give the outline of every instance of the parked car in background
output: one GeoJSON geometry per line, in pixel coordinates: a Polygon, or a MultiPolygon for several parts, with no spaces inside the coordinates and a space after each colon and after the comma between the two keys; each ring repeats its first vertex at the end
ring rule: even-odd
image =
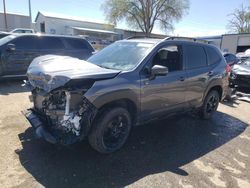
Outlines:
{"type": "Polygon", "coordinates": [[[27,111],[25,115],[35,130],[38,137],[43,138],[49,142],[68,145],[87,138],[94,149],[102,153],[109,153],[120,149],[127,139],[132,126],[140,124],[156,119],[165,118],[171,115],[193,110],[197,110],[202,118],[209,119],[217,109],[219,102],[224,98],[228,88],[229,65],[227,65],[220,51],[214,46],[199,42],[195,39],[171,38],[164,39],[136,38],[115,42],[92,56],[86,62],[72,58],[53,56],[44,56],[34,59],[27,72],[28,80],[26,84],[32,91],[31,99],[34,103],[34,108],[27,111]]]}
{"type": "Polygon", "coordinates": [[[31,34],[29,33],[34,33],[36,32],[32,29],[26,28],[17,28],[9,32],[12,33],[24,33],[31,34]]]}
{"type": "Polygon", "coordinates": [[[12,77],[21,76],[25,75],[28,67],[33,59],[39,56],[49,54],[61,55],[75,57],[81,59],[86,59],[90,57],[94,51],[93,47],[84,39],[76,37],[72,37],[52,35],[47,35],[25,34],[13,34],[0,39],[0,78],[12,77]]]}
{"type": "Polygon", "coordinates": [[[231,66],[231,67],[239,62],[240,62],[240,60],[237,56],[236,58],[236,55],[229,53],[224,53],[223,56],[225,57],[227,64],[231,66]]]}
{"type": "Polygon", "coordinates": [[[249,58],[250,58],[250,49],[249,49],[244,52],[237,53],[236,56],[241,60],[239,61],[244,61],[249,58]]]}
{"type": "Polygon", "coordinates": [[[250,56],[249,58],[245,60],[240,64],[235,65],[232,70],[230,76],[230,87],[235,88],[250,88],[250,56]]]}

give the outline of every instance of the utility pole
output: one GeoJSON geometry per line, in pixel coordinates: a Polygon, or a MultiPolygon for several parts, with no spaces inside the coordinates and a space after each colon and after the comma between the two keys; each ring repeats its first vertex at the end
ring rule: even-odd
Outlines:
{"type": "Polygon", "coordinates": [[[31,5],[31,0],[29,0],[29,11],[30,23],[30,27],[32,30],[32,18],[31,5]]]}
{"type": "Polygon", "coordinates": [[[5,0],[3,0],[4,13],[5,25],[5,30],[8,31],[7,19],[6,10],[5,4],[5,0]]]}

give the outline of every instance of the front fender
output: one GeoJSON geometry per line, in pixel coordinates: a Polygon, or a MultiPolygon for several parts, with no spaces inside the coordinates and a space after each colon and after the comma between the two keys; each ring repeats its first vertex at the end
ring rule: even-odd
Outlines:
{"type": "Polygon", "coordinates": [[[98,109],[102,107],[104,105],[108,103],[113,102],[119,100],[126,99],[132,101],[136,106],[138,110],[139,106],[139,101],[137,99],[137,95],[132,90],[126,89],[122,89],[120,90],[114,91],[100,95],[92,102],[98,109]]]}
{"type": "Polygon", "coordinates": [[[127,79],[121,78],[117,78],[119,79],[111,79],[98,81],[94,83],[94,84],[84,95],[97,109],[101,108],[104,105],[108,103],[123,99],[127,99],[133,102],[137,108],[138,113],[140,109],[140,82],[136,82],[136,81],[132,79],[129,82],[127,79]]]}

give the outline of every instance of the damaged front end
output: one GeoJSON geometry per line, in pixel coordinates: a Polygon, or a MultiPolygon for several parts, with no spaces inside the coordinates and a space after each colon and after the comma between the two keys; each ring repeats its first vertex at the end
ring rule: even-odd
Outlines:
{"type": "Polygon", "coordinates": [[[26,112],[24,114],[28,120],[35,129],[37,135],[52,143],[59,143],[67,145],[83,139],[86,137],[89,131],[93,120],[97,112],[96,108],[84,95],[94,84],[96,81],[114,78],[120,71],[105,69],[94,64],[74,58],[64,56],[46,55],[34,59],[28,69],[27,73],[28,81],[24,84],[32,90],[32,95],[30,98],[34,104],[34,107],[26,112]]]}
{"type": "Polygon", "coordinates": [[[82,89],[72,91],[60,89],[45,95],[36,88],[32,92],[31,100],[32,100],[34,104],[34,108],[30,109],[26,112],[24,114],[31,124],[36,131],[37,136],[44,139],[49,142],[54,143],[59,143],[64,145],[68,145],[85,138],[90,130],[91,124],[97,112],[97,110],[94,105],[89,102],[84,96],[85,90],[80,90],[82,89]]]}

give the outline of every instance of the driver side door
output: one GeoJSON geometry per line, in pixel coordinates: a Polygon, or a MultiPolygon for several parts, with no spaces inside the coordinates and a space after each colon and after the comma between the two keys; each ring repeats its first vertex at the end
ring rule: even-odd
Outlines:
{"type": "Polygon", "coordinates": [[[181,110],[186,107],[185,100],[186,83],[185,80],[187,76],[186,72],[183,68],[183,64],[182,47],[181,45],[172,44],[168,44],[161,46],[157,51],[150,59],[142,71],[140,76],[141,82],[141,115],[142,121],[154,118],[165,115],[167,113],[175,112],[181,110]],[[167,75],[161,76],[156,76],[153,78],[151,78],[151,68],[155,65],[159,65],[167,67],[169,71],[167,75]]]}
{"type": "Polygon", "coordinates": [[[37,37],[35,36],[30,36],[22,35],[24,36],[20,36],[7,44],[5,48],[6,48],[5,51],[2,56],[3,66],[4,75],[22,75],[26,74],[27,69],[32,60],[36,57],[40,55],[37,49],[37,37]],[[11,51],[7,49],[9,43],[15,46],[15,49],[11,51]]]}

